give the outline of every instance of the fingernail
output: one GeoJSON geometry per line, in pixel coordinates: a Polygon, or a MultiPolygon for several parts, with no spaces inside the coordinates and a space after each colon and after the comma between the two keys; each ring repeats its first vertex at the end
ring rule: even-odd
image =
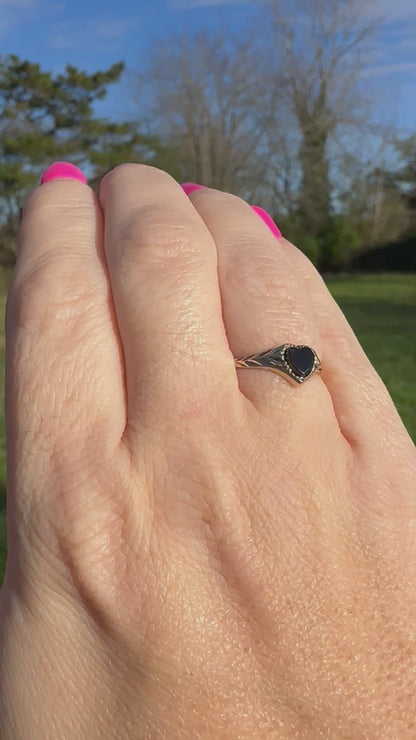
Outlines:
{"type": "Polygon", "coordinates": [[[183,183],[181,186],[185,193],[188,195],[193,192],[200,189],[203,189],[203,186],[193,183],[183,183]]]}
{"type": "Polygon", "coordinates": [[[260,207],[256,206],[252,206],[252,210],[254,210],[257,214],[264,222],[268,226],[270,230],[276,238],[281,239],[282,235],[279,229],[269,214],[265,210],[260,207]]]}
{"type": "Polygon", "coordinates": [[[87,184],[87,179],[81,170],[73,164],[66,162],[55,162],[48,167],[43,173],[40,179],[40,183],[41,185],[57,179],[70,179],[78,181],[84,184],[87,184]]]}

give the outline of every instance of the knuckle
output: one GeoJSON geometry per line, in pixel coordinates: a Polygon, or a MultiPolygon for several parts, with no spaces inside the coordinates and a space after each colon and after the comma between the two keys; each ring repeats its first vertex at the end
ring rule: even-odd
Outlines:
{"type": "Polygon", "coordinates": [[[312,337],[316,345],[316,332],[307,301],[295,272],[286,266],[278,251],[270,250],[270,247],[254,249],[248,244],[237,250],[231,247],[232,255],[224,273],[224,288],[231,294],[245,295],[247,303],[252,305],[254,311],[258,311],[260,305],[264,318],[258,331],[264,332],[264,339],[270,338],[270,326],[291,326],[287,341],[310,343],[312,337]]]}
{"type": "Polygon", "coordinates": [[[283,269],[277,255],[268,248],[264,249],[252,249],[250,245],[242,244],[240,249],[235,251],[225,272],[225,279],[232,289],[238,288],[252,298],[257,299],[271,298],[282,307],[290,305],[291,311],[294,303],[298,296],[299,289],[297,281],[290,271],[283,269]]]}
{"type": "Polygon", "coordinates": [[[201,235],[197,226],[188,216],[184,216],[179,213],[162,212],[158,206],[144,209],[141,213],[134,213],[132,217],[121,229],[118,240],[121,257],[127,257],[128,262],[139,259],[149,264],[152,269],[162,269],[166,264],[173,263],[195,268],[201,266],[202,260],[201,235]]]}
{"type": "Polygon", "coordinates": [[[6,308],[6,326],[12,321],[14,327],[38,329],[49,333],[62,330],[63,324],[72,325],[75,319],[85,316],[86,307],[93,305],[96,294],[96,287],[88,278],[80,279],[78,266],[71,260],[53,261],[46,255],[36,264],[31,266],[20,278],[13,281],[8,294],[6,308]]]}

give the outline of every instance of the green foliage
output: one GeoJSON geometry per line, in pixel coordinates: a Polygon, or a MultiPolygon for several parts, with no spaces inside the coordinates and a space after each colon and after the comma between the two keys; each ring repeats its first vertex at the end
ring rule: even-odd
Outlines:
{"type": "Polygon", "coordinates": [[[294,216],[288,219],[276,219],[280,226],[286,238],[300,248],[317,268],[322,272],[334,272],[348,269],[351,261],[361,244],[361,239],[359,234],[347,217],[337,214],[328,219],[326,228],[320,234],[316,235],[304,230],[301,218],[294,216]]]}
{"type": "Polygon", "coordinates": [[[415,188],[416,188],[416,134],[396,142],[396,150],[401,157],[402,162],[399,170],[397,174],[397,180],[405,183],[415,188]]]}
{"type": "Polygon", "coordinates": [[[159,166],[169,162],[169,155],[157,138],[140,133],[138,122],[115,122],[95,116],[94,104],[106,96],[109,85],[118,82],[124,69],[124,62],[113,64],[109,69],[89,74],[68,64],[64,73],[54,76],[51,72],[45,71],[38,65],[12,55],[0,60],[0,127],[2,135],[0,142],[0,264],[8,265],[14,262],[14,248],[18,227],[19,214],[28,193],[37,183],[41,170],[53,161],[68,160],[82,168],[90,178],[91,184],[96,184],[105,172],[123,162],[148,162],[159,166]]]}
{"type": "Polygon", "coordinates": [[[102,135],[98,146],[89,149],[89,160],[93,168],[94,173],[89,179],[89,184],[97,190],[99,183],[105,173],[124,162],[137,163],[143,163],[160,168],[172,175],[177,180],[181,179],[180,169],[174,152],[163,145],[157,137],[142,134],[137,131],[137,124],[124,123],[126,124],[110,124],[107,133],[102,135]],[[118,131],[112,129],[117,127],[118,131]]]}
{"type": "Polygon", "coordinates": [[[320,247],[319,242],[317,238],[308,233],[304,233],[304,234],[300,236],[300,240],[295,243],[304,253],[311,261],[315,266],[319,266],[320,252],[320,247]]]}
{"type": "Polygon", "coordinates": [[[330,218],[326,229],[319,239],[319,266],[322,272],[331,272],[341,270],[346,270],[349,266],[352,259],[361,245],[360,235],[345,215],[337,214],[330,218]]]}
{"type": "Polygon", "coordinates": [[[407,233],[411,233],[416,231],[416,134],[396,143],[396,149],[401,158],[401,163],[399,169],[395,174],[396,184],[401,188],[402,196],[407,208],[409,215],[407,233]]]}
{"type": "MultiPolygon", "coordinates": [[[[88,74],[68,64],[64,74],[55,75],[41,70],[40,65],[21,60],[14,54],[0,62],[0,109],[2,121],[2,138],[0,154],[0,182],[3,188],[0,195],[10,195],[16,188],[25,189],[36,182],[40,167],[57,158],[68,159],[81,166],[88,164],[89,150],[99,146],[100,138],[108,133],[110,122],[94,117],[93,104],[106,96],[108,85],[118,81],[124,68],[124,63],[113,64],[107,71],[88,74]]],[[[124,128],[116,125],[112,129],[115,134],[124,134],[124,128]]]]}
{"type": "Polygon", "coordinates": [[[276,217],[276,220],[285,238],[297,246],[311,261],[316,266],[319,264],[320,246],[318,241],[312,234],[305,231],[299,218],[294,216],[288,218],[282,217],[284,218],[276,217]]]}
{"type": "MultiPolygon", "coordinates": [[[[55,75],[34,63],[12,55],[0,58],[0,266],[9,267],[14,265],[20,212],[30,190],[37,184],[41,171],[54,160],[69,160],[84,170],[91,186],[97,189],[102,175],[122,162],[147,163],[167,171],[178,181],[193,179],[206,182],[191,175],[184,152],[192,152],[196,172],[207,159],[206,144],[212,145],[219,171],[227,170],[227,159],[215,142],[214,129],[195,141],[186,129],[186,97],[181,96],[181,76],[178,89],[162,88],[163,95],[159,99],[159,117],[167,116],[163,123],[164,139],[144,132],[138,121],[112,121],[95,115],[95,104],[106,96],[109,86],[118,82],[124,71],[124,62],[119,62],[102,71],[88,73],[68,64],[63,73],[55,75]],[[179,112],[185,129],[170,136],[167,124],[173,111],[179,112]],[[183,139],[182,153],[177,143],[183,139]]],[[[328,142],[335,122],[328,101],[326,82],[322,81],[312,89],[301,85],[292,101],[300,134],[299,146],[283,150],[283,181],[287,174],[288,182],[281,187],[290,194],[284,208],[292,215],[277,219],[286,237],[298,245],[321,271],[349,270],[356,253],[377,245],[396,242],[416,230],[416,134],[397,142],[396,147],[402,161],[396,173],[381,169],[365,172],[359,159],[350,156],[346,180],[341,171],[335,196],[333,192],[333,169],[328,142]]],[[[267,152],[263,151],[253,167],[245,192],[255,192],[266,169],[267,152]]],[[[232,122],[241,108],[246,116],[253,104],[242,81],[242,97],[236,99],[231,95],[228,113],[232,122]]],[[[236,84],[236,69],[232,63],[227,73],[222,61],[217,73],[220,92],[236,84]]],[[[223,175],[220,186],[212,175],[212,186],[227,189],[223,175]]],[[[209,52],[207,72],[212,72],[209,52]]],[[[234,178],[240,167],[233,167],[234,178]]],[[[151,84],[155,86],[158,80],[150,78],[151,84]]]]}

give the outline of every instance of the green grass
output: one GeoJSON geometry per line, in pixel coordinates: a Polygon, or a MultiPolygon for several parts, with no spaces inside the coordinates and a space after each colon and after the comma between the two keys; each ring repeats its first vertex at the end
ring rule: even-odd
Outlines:
{"type": "MultiPolygon", "coordinates": [[[[370,359],[386,385],[411,436],[416,442],[416,331],[416,275],[399,275],[387,274],[350,276],[328,280],[328,287],[344,312],[370,359]]],[[[6,485],[6,456],[4,415],[2,406],[0,416],[0,584],[2,579],[6,553],[5,515],[1,510],[2,500],[4,504],[6,485]]],[[[4,333],[0,330],[0,371],[3,379],[4,353],[4,333]]],[[[0,312],[4,316],[5,295],[0,293],[0,312]]]]}
{"type": "Polygon", "coordinates": [[[371,361],[388,389],[406,427],[411,437],[416,442],[416,274],[400,275],[387,274],[385,275],[363,275],[328,281],[328,287],[342,309],[371,361]]]}

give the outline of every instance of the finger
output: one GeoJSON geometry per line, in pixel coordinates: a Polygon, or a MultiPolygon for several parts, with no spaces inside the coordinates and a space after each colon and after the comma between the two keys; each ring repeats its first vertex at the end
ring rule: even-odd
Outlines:
{"type": "Polygon", "coordinates": [[[122,165],[107,175],[101,183],[100,199],[105,213],[105,247],[117,317],[125,358],[128,407],[128,427],[134,432],[155,417],[165,425],[173,417],[177,425],[186,414],[207,414],[210,409],[206,399],[214,387],[219,388],[224,395],[229,393],[230,385],[238,391],[233,364],[222,320],[215,244],[208,230],[177,183],[165,172],[142,165],[122,165]]]}
{"type": "MultiPolygon", "coordinates": [[[[191,193],[190,199],[212,234],[217,245],[223,314],[230,347],[235,357],[241,357],[288,343],[313,346],[319,357],[322,349],[321,339],[313,304],[301,278],[293,267],[285,251],[248,204],[235,196],[208,189],[200,189],[191,193]]],[[[303,385],[294,387],[284,378],[262,370],[238,370],[241,391],[259,408],[274,415],[277,421],[284,418],[286,435],[290,424],[299,427],[299,416],[295,412],[313,408],[319,420],[329,417],[332,425],[336,424],[329,394],[318,374],[314,376],[303,385]]]]}
{"type": "Polygon", "coordinates": [[[102,217],[98,203],[92,191],[78,180],[47,181],[32,194],[24,209],[20,231],[18,259],[8,296],[6,315],[6,407],[9,490],[27,493],[27,480],[24,487],[14,480],[16,470],[29,470],[33,459],[45,460],[45,466],[50,465],[51,454],[60,465],[66,459],[82,468],[80,460],[89,454],[92,440],[100,458],[116,445],[123,433],[125,418],[122,357],[117,336],[103,253],[103,232],[102,217]],[[27,466],[20,464],[26,459],[27,466]]]}
{"type": "Polygon", "coordinates": [[[339,423],[345,437],[357,448],[379,446],[384,447],[385,454],[390,454],[395,447],[414,447],[405,430],[386,387],[368,358],[342,311],[328,290],[322,278],[310,261],[299,249],[283,238],[281,244],[288,257],[301,276],[314,305],[323,345],[323,363],[322,378],[330,391],[339,423]]]}

